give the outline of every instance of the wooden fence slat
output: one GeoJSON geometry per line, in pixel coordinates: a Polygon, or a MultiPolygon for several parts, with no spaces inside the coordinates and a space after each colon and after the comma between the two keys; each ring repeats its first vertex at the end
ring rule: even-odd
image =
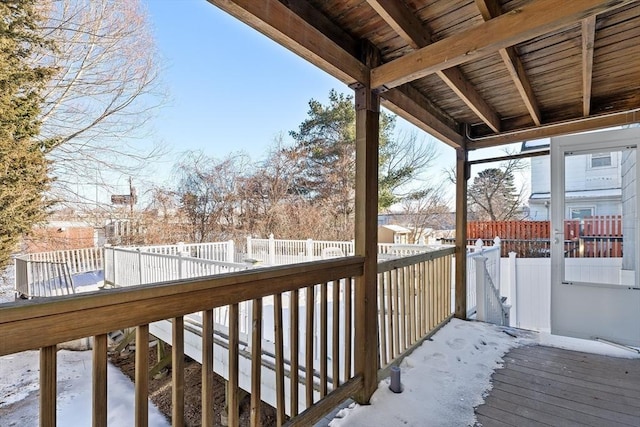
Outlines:
{"type": "Polygon", "coordinates": [[[93,337],[92,362],[92,427],[107,427],[107,334],[102,334],[93,337]]]}

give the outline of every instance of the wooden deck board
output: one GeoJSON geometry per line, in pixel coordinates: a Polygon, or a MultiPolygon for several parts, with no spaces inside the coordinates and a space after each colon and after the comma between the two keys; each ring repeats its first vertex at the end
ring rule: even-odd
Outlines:
{"type": "Polygon", "coordinates": [[[504,367],[493,374],[492,379],[493,387],[483,404],[476,408],[477,425],[502,427],[506,425],[519,426],[529,425],[536,426],[548,425],[605,427],[610,425],[640,427],[640,359],[623,359],[540,346],[531,346],[511,350],[504,358],[504,367]]]}

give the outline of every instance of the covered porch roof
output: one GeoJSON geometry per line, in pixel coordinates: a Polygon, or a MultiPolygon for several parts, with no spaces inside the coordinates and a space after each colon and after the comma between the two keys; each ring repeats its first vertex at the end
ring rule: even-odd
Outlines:
{"type": "Polygon", "coordinates": [[[568,2],[549,0],[269,0],[208,0],[352,87],[365,86],[380,94],[384,106],[453,147],[470,150],[525,140],[640,122],[640,2],[627,0],[575,0],[568,2]],[[372,50],[375,54],[374,66],[365,66],[372,50]]]}

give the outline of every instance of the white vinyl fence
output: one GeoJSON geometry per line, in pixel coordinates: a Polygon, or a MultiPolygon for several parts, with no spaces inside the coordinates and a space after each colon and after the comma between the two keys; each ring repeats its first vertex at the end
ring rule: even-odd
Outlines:
{"type": "MultiPolygon", "coordinates": [[[[105,266],[104,272],[105,284],[120,286],[129,286],[192,278],[239,271],[249,269],[249,264],[218,261],[193,257],[190,250],[171,254],[173,250],[170,246],[156,247],[150,251],[146,251],[144,247],[134,249],[105,246],[104,250],[105,266]]],[[[223,257],[221,252],[212,249],[205,253],[213,257],[223,257]]],[[[204,254],[205,250],[199,253],[204,254]]]]}

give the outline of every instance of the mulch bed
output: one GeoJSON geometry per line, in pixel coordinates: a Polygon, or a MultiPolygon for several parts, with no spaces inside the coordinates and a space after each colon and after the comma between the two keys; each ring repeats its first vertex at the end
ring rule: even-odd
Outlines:
{"type": "MultiPolygon", "coordinates": [[[[184,384],[185,406],[185,426],[201,426],[201,364],[185,356],[184,384]]],[[[171,375],[170,366],[167,373],[160,378],[149,378],[149,398],[167,418],[171,421],[172,400],[171,375]]],[[[116,366],[133,381],[135,377],[135,351],[119,353],[111,353],[109,357],[110,362],[116,366]]],[[[215,425],[222,426],[219,414],[223,413],[225,402],[225,383],[222,377],[214,373],[214,410],[216,414],[215,425]]],[[[261,416],[262,426],[276,426],[276,410],[263,402],[261,410],[261,416]]],[[[250,396],[246,395],[240,404],[240,425],[249,427],[250,407],[250,396]]],[[[157,348],[154,346],[149,348],[149,366],[153,368],[157,359],[157,348]]],[[[167,353],[171,351],[170,346],[165,345],[167,353]]]]}

